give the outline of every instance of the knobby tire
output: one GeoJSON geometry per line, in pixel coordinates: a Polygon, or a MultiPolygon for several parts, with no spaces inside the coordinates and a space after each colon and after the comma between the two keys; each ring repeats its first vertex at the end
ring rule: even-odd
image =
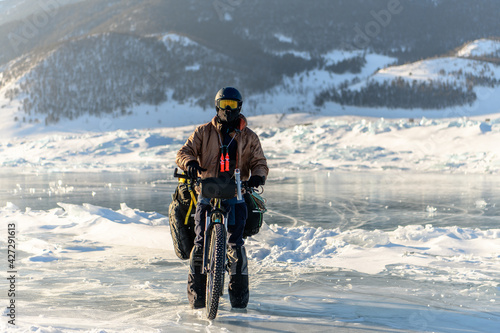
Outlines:
{"type": "Polygon", "coordinates": [[[217,314],[220,296],[224,287],[225,257],[225,253],[226,243],[224,226],[221,224],[214,224],[210,233],[210,247],[208,253],[207,289],[206,290],[206,312],[208,320],[214,320],[217,314]]]}

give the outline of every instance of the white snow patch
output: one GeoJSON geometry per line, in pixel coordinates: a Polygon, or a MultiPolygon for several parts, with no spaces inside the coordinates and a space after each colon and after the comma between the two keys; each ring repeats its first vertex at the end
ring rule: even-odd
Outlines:
{"type": "Polygon", "coordinates": [[[185,69],[187,71],[196,71],[200,70],[201,66],[201,65],[197,63],[189,66],[186,66],[185,69]]]}
{"type": "Polygon", "coordinates": [[[184,47],[189,46],[194,46],[198,45],[197,43],[193,41],[189,38],[175,33],[167,33],[162,36],[162,39],[168,49],[175,46],[175,44],[179,44],[184,47]]]}
{"type": "Polygon", "coordinates": [[[294,44],[293,38],[287,36],[281,33],[275,33],[273,36],[281,42],[283,43],[294,44]]]}
{"type": "MultiPolygon", "coordinates": [[[[411,267],[439,268],[450,273],[431,277],[436,280],[446,279],[451,281],[486,284],[491,282],[495,285],[500,272],[500,266],[496,265],[500,251],[500,229],[485,230],[455,227],[440,228],[429,225],[424,226],[416,225],[401,227],[391,231],[380,231],[327,229],[303,226],[290,228],[264,224],[259,234],[248,239],[246,246],[250,260],[258,261],[261,266],[277,266],[286,263],[307,267],[339,267],[369,274],[375,274],[391,269],[392,265],[404,265],[411,267]],[[478,271],[485,268],[480,276],[468,269],[472,257],[478,271]]],[[[0,218],[7,223],[0,224],[0,232],[6,234],[8,223],[16,223],[17,233],[22,236],[18,249],[27,253],[20,261],[27,265],[31,262],[49,262],[63,259],[74,253],[102,251],[105,255],[108,248],[119,246],[131,246],[161,251],[170,258],[175,258],[167,217],[158,214],[139,211],[122,204],[121,209],[115,211],[107,208],[87,204],[79,205],[60,203],[61,209],[22,212],[11,205],[0,207],[0,218]],[[60,243],[61,239],[69,237],[70,243],[60,243]],[[48,239],[43,235],[48,232],[52,236],[48,239]]],[[[416,279],[428,279],[427,271],[410,270],[406,274],[414,274],[416,279]]],[[[0,240],[5,247],[5,240],[0,240]]]]}
{"type": "Polygon", "coordinates": [[[458,49],[457,56],[460,57],[486,57],[491,56],[500,57],[500,40],[482,39],[478,40],[474,41],[467,44],[459,50],[458,49]]]}

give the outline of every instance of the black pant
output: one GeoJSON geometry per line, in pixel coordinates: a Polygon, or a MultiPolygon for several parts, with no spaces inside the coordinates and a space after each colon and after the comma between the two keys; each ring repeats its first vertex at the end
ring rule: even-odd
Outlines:
{"type": "MultiPolygon", "coordinates": [[[[229,289],[229,294],[232,307],[239,308],[246,308],[249,298],[249,290],[248,271],[246,251],[244,247],[243,233],[247,216],[246,203],[236,203],[235,200],[227,200],[222,203],[228,212],[228,261],[230,274],[229,289]]],[[[201,273],[201,269],[203,254],[204,237],[206,213],[210,208],[206,200],[200,198],[196,209],[195,218],[195,245],[191,253],[190,262],[190,271],[188,275],[188,298],[192,307],[197,308],[204,307],[205,300],[206,276],[201,273]]]]}

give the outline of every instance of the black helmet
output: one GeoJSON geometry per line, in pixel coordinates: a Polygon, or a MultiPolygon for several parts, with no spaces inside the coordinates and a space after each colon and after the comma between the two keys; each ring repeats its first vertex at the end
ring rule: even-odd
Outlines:
{"type": "Polygon", "coordinates": [[[222,122],[232,122],[239,117],[243,101],[240,92],[236,89],[232,87],[224,87],[217,92],[215,99],[215,106],[219,120],[222,122]]]}

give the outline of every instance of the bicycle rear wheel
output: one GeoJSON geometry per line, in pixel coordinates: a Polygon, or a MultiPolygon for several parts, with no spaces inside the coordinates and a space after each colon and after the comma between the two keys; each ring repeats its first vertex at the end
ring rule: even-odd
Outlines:
{"type": "Polygon", "coordinates": [[[223,224],[214,224],[209,234],[210,239],[208,243],[210,246],[208,252],[208,268],[206,273],[207,275],[206,304],[206,312],[207,318],[211,320],[216,318],[217,314],[220,296],[222,292],[224,282],[226,239],[225,230],[223,224]]]}

